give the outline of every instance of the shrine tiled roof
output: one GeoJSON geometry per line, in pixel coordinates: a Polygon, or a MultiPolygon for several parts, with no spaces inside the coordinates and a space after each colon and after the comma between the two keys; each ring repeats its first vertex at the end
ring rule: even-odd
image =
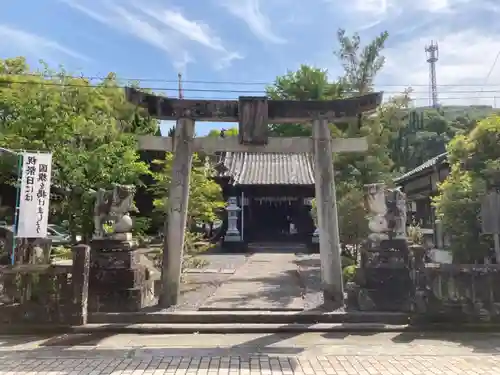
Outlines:
{"type": "Polygon", "coordinates": [[[447,153],[445,152],[434,157],[428,160],[422,164],[411,170],[399,177],[393,181],[397,184],[402,183],[412,178],[417,176],[423,172],[441,164],[447,161],[447,153]]]}
{"type": "Polygon", "coordinates": [[[238,185],[314,185],[314,173],[312,155],[307,153],[290,154],[274,153],[251,153],[253,152],[239,153],[227,152],[221,154],[221,158],[217,168],[220,177],[230,177],[233,184],[238,185]]]}

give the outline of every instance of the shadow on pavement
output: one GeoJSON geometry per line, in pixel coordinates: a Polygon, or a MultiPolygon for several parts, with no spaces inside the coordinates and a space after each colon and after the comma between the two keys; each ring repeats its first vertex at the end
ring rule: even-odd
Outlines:
{"type": "Polygon", "coordinates": [[[461,346],[472,348],[475,353],[493,354],[498,355],[500,354],[500,334],[496,333],[484,333],[462,332],[401,332],[391,339],[392,342],[400,344],[417,344],[422,343],[425,341],[445,341],[458,344],[461,346]]]}

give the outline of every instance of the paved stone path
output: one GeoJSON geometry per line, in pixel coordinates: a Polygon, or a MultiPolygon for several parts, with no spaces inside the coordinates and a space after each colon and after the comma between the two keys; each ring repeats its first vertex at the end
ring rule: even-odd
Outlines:
{"type": "Polygon", "coordinates": [[[500,371],[500,357],[432,357],[428,358],[407,356],[355,357],[357,356],[341,357],[325,356],[305,358],[295,357],[269,357],[261,356],[248,358],[234,357],[160,357],[136,359],[111,358],[103,359],[40,359],[8,360],[0,359],[0,374],[5,375],[20,374],[61,375],[65,374],[76,375],[158,375],[165,374],[244,375],[276,375],[280,374],[323,375],[382,375],[393,374],[412,375],[443,374],[450,375],[467,374],[498,375],[500,371]]]}
{"type": "Polygon", "coordinates": [[[304,310],[303,292],[297,267],[295,263],[296,255],[284,253],[257,253],[250,256],[250,258],[244,265],[237,269],[235,273],[217,289],[215,293],[204,302],[200,309],[219,310],[235,309],[272,310],[304,310]]]}
{"type": "Polygon", "coordinates": [[[282,375],[384,375],[388,374],[417,375],[437,374],[448,375],[500,374],[500,336],[489,334],[375,334],[364,336],[327,333],[306,333],[308,334],[228,335],[118,335],[106,337],[82,335],[65,335],[47,338],[0,337],[0,375],[24,374],[57,375],[175,375],[282,375]]]}

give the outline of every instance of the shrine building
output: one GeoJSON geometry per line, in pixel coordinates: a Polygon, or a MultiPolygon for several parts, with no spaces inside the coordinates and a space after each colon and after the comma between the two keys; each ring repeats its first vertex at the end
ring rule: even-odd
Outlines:
{"type": "Polygon", "coordinates": [[[311,205],[315,192],[312,154],[305,153],[295,154],[243,152],[236,153],[230,152],[223,152],[218,154],[218,162],[216,166],[217,175],[215,180],[221,185],[224,197],[228,202],[228,227],[224,240],[225,245],[236,242],[245,243],[293,242],[306,244],[311,243],[315,229],[311,213],[311,205]]]}
{"type": "Polygon", "coordinates": [[[407,205],[408,213],[407,217],[408,225],[410,225],[414,222],[418,223],[426,241],[427,242],[439,243],[436,237],[436,215],[432,203],[433,198],[438,194],[438,185],[446,179],[450,172],[450,168],[447,158],[447,153],[442,153],[426,161],[422,164],[395,179],[394,182],[407,195],[407,205]]]}

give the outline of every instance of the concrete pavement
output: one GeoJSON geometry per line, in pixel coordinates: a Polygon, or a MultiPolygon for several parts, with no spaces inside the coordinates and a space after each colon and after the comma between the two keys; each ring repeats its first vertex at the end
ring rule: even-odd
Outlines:
{"type": "Polygon", "coordinates": [[[343,333],[325,333],[283,334],[191,335],[67,335],[52,337],[0,337],[0,374],[87,375],[107,374],[122,375],[198,374],[209,375],[279,375],[284,374],[315,375],[363,375],[402,374],[406,375],[431,374],[471,374],[500,375],[500,335],[489,334],[393,333],[359,335],[343,333]]]}

